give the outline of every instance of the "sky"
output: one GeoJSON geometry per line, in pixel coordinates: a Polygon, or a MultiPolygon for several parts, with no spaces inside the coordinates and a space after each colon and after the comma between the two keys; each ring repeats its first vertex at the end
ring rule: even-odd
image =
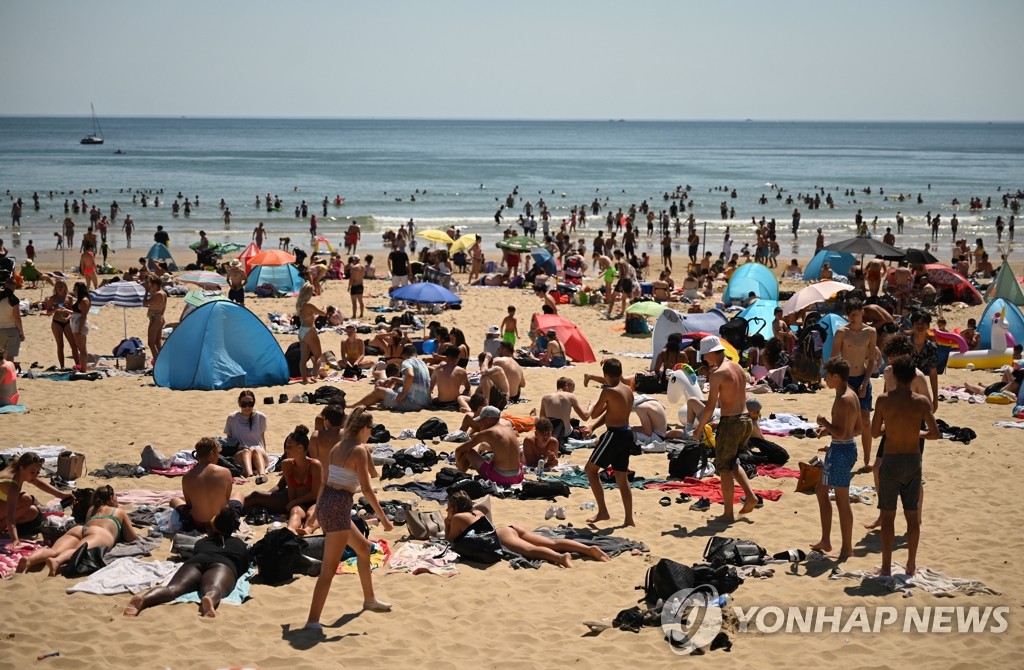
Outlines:
{"type": "Polygon", "coordinates": [[[1019,0],[905,0],[842,2],[831,0],[688,0],[406,1],[345,2],[341,0],[273,1],[4,0],[0,6],[0,115],[86,115],[91,101],[101,116],[155,116],[566,119],[1024,121],[1024,88],[1019,83],[1020,43],[1015,32],[1024,18],[1024,3],[1019,0]]]}

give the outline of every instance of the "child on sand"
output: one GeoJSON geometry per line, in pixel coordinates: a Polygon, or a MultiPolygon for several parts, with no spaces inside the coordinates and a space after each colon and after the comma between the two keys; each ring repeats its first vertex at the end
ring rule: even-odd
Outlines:
{"type": "Polygon", "coordinates": [[[856,393],[848,386],[849,365],[843,358],[834,357],[825,363],[825,379],[827,387],[836,391],[831,421],[820,414],[817,418],[819,436],[827,434],[832,435],[832,443],[827,449],[820,481],[816,491],[820,515],[822,534],[819,542],[810,547],[827,555],[832,550],[831,539],[832,508],[829,498],[829,488],[835,488],[834,496],[839,515],[842,544],[838,558],[843,561],[852,555],[852,538],[853,516],[849,494],[852,471],[858,457],[856,437],[862,433],[860,403],[856,393]]]}
{"type": "Polygon", "coordinates": [[[516,309],[513,305],[507,308],[508,314],[501,323],[501,335],[502,341],[506,342],[514,348],[518,337],[517,321],[515,317],[516,309]]]}
{"type": "Polygon", "coordinates": [[[917,373],[911,357],[905,356],[894,360],[891,365],[897,388],[879,398],[872,424],[872,433],[877,437],[886,434],[886,451],[879,470],[878,505],[880,513],[882,541],[882,558],[881,575],[891,575],[891,570],[897,498],[901,498],[907,525],[908,559],[906,565],[906,574],[914,576],[916,569],[916,555],[920,534],[919,502],[922,489],[922,460],[923,440],[939,438],[939,431],[934,417],[931,399],[910,389],[917,373]],[[922,421],[927,430],[921,430],[922,421]]]}
{"type": "Polygon", "coordinates": [[[605,383],[598,398],[591,411],[591,418],[598,419],[592,430],[602,423],[607,426],[607,430],[597,443],[585,469],[597,506],[597,513],[586,522],[593,523],[610,519],[605,500],[603,485],[599,477],[600,471],[611,466],[624,506],[624,526],[635,526],[632,511],[632,497],[628,475],[629,457],[635,441],[629,422],[633,401],[633,393],[629,386],[622,382],[622,366],[619,360],[612,358],[602,362],[605,383]]]}

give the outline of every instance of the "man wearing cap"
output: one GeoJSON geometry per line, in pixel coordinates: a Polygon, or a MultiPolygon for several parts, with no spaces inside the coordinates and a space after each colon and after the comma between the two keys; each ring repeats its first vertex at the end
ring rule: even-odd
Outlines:
{"type": "Polygon", "coordinates": [[[499,355],[501,340],[499,339],[500,335],[500,328],[496,325],[491,325],[486,332],[485,339],[482,346],[484,353],[489,354],[492,358],[499,355]]]}
{"type": "Polygon", "coordinates": [[[363,303],[364,284],[363,282],[366,268],[363,264],[359,256],[354,255],[350,257],[348,269],[349,279],[349,291],[351,296],[352,306],[352,318],[357,318],[357,305],[358,307],[358,318],[363,318],[365,311],[363,303]]]}
{"type": "Polygon", "coordinates": [[[432,408],[436,410],[443,410],[460,411],[462,408],[460,404],[460,398],[465,398],[466,402],[471,391],[471,387],[466,369],[458,365],[460,351],[458,346],[450,345],[443,350],[444,362],[437,366],[432,373],[430,390],[432,395],[436,387],[437,395],[432,400],[432,408]]]}
{"type": "Polygon", "coordinates": [[[226,277],[229,286],[228,299],[240,305],[244,305],[244,287],[247,279],[245,271],[242,269],[240,261],[236,259],[230,262],[226,277]]]}
{"type": "Polygon", "coordinates": [[[721,405],[721,417],[715,436],[715,468],[720,477],[725,511],[719,520],[728,523],[736,521],[733,509],[735,484],[738,480],[746,496],[746,501],[740,511],[742,515],[754,510],[758,501],[738,460],[739,451],[746,446],[752,432],[752,423],[746,408],[746,373],[738,364],[726,358],[725,348],[717,336],[706,336],[700,342],[700,355],[709,365],[712,372],[709,378],[710,386],[707,403],[702,414],[695,435],[703,436],[704,427],[710,422],[716,406],[721,405]]]}
{"type": "Polygon", "coordinates": [[[479,415],[475,420],[479,428],[470,440],[459,445],[455,450],[456,466],[461,471],[476,470],[481,476],[502,486],[509,486],[523,482],[524,470],[521,462],[518,435],[510,425],[500,421],[500,409],[489,405],[481,409],[479,415]],[[492,452],[493,456],[491,460],[484,459],[482,453],[492,452]]]}

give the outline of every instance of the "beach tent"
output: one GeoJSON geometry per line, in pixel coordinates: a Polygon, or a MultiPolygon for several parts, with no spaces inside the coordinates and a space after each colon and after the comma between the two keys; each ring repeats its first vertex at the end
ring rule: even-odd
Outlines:
{"type": "Polygon", "coordinates": [[[768,341],[774,337],[772,326],[774,319],[774,310],[779,306],[779,302],[775,300],[758,299],[758,301],[742,310],[738,315],[748,320],[748,335],[760,334],[768,341]]]}
{"type": "Polygon", "coordinates": [[[653,369],[657,356],[665,346],[670,335],[674,333],[680,333],[684,334],[694,332],[718,335],[720,328],[729,320],[720,310],[711,310],[707,312],[695,314],[687,314],[671,309],[665,309],[658,318],[655,324],[652,335],[652,359],[649,367],[653,369]]]}
{"type": "Polygon", "coordinates": [[[845,318],[837,314],[829,314],[822,317],[819,323],[826,328],[826,336],[822,350],[822,361],[828,361],[832,356],[832,349],[836,331],[849,322],[845,318]]]}
{"type": "Polygon", "coordinates": [[[993,317],[1005,310],[1005,319],[1008,324],[1008,330],[1017,343],[1024,343],[1024,315],[1018,307],[1012,303],[1001,298],[997,298],[988,304],[978,322],[978,332],[980,336],[980,349],[985,350],[993,348],[999,349],[1004,345],[998,342],[994,348],[991,335],[993,317]]]}
{"type": "Polygon", "coordinates": [[[150,271],[155,271],[157,262],[166,261],[168,266],[169,271],[173,272],[179,270],[173,258],[169,249],[161,243],[154,243],[146,254],[147,261],[147,265],[150,271]]]}
{"type": "Polygon", "coordinates": [[[807,265],[802,278],[807,281],[816,281],[820,279],[823,263],[828,262],[832,271],[838,275],[849,276],[850,270],[856,261],[855,257],[848,252],[834,251],[823,249],[817,253],[807,265]]]}
{"type": "Polygon", "coordinates": [[[727,305],[734,301],[745,301],[748,297],[750,292],[754,292],[758,298],[778,300],[779,294],[778,280],[768,267],[759,263],[747,263],[737,268],[730,279],[723,296],[722,301],[727,305]]]}
{"type": "Polygon", "coordinates": [[[926,268],[928,280],[936,289],[941,303],[949,299],[944,297],[952,295],[950,302],[961,301],[973,306],[983,304],[984,300],[980,293],[968,279],[947,266],[940,264],[927,264],[926,268]]]}
{"type": "Polygon", "coordinates": [[[290,293],[297,293],[302,286],[304,282],[299,275],[297,268],[293,264],[269,266],[263,265],[253,267],[245,286],[245,292],[254,292],[257,287],[266,284],[272,284],[279,292],[290,293]]]}
{"type": "Polygon", "coordinates": [[[250,260],[261,252],[260,248],[255,243],[251,243],[236,257],[242,264],[242,266],[247,275],[251,272],[252,266],[250,260]]]}
{"type": "Polygon", "coordinates": [[[228,301],[219,300],[209,302],[196,308],[171,334],[160,353],[154,368],[154,380],[157,386],[178,390],[224,390],[242,387],[269,386],[287,384],[289,380],[287,364],[280,346],[270,331],[257,316],[241,305],[228,301]]]}
{"type": "Polygon", "coordinates": [[[597,361],[589,342],[576,325],[564,317],[553,314],[534,314],[533,319],[536,328],[546,331],[550,329],[555,331],[558,339],[562,344],[568,358],[577,363],[589,363],[597,361]]]}
{"type": "Polygon", "coordinates": [[[984,296],[986,300],[993,300],[997,298],[1003,299],[1017,306],[1024,306],[1024,294],[1017,280],[1009,263],[1004,262],[999,271],[996,278],[989,286],[984,296]]]}

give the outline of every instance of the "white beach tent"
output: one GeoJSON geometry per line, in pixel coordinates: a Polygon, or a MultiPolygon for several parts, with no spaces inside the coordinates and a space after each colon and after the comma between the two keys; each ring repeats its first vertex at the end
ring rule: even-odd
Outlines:
{"type": "Polygon", "coordinates": [[[666,345],[670,335],[674,333],[687,333],[698,332],[717,335],[721,326],[725,324],[728,320],[724,313],[716,309],[707,312],[695,314],[687,314],[671,309],[665,309],[658,318],[655,324],[652,335],[652,356],[650,367],[652,371],[658,355],[666,345]]]}

